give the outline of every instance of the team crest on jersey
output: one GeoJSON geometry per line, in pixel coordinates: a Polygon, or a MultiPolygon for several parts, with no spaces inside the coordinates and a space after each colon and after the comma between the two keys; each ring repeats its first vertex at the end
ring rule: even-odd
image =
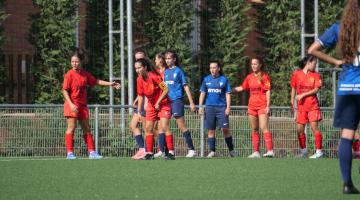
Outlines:
{"type": "Polygon", "coordinates": [[[270,87],[270,83],[271,82],[267,81],[265,82],[265,86],[270,87]]]}
{"type": "Polygon", "coordinates": [[[175,73],[174,72],[173,77],[176,78],[177,74],[175,73]]]}
{"type": "Polygon", "coordinates": [[[222,82],[221,82],[219,83],[220,85],[221,88],[224,83],[222,82]]]}
{"type": "Polygon", "coordinates": [[[312,76],[309,80],[312,84],[315,80],[312,76]]]}

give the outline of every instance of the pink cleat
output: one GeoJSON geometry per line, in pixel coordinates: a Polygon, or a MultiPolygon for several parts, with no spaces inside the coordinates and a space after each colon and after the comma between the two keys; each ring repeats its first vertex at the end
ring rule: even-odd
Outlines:
{"type": "Polygon", "coordinates": [[[145,149],[144,148],[140,148],[134,156],[132,156],[132,159],[137,160],[139,160],[144,159],[144,158],[146,154],[145,149]]]}

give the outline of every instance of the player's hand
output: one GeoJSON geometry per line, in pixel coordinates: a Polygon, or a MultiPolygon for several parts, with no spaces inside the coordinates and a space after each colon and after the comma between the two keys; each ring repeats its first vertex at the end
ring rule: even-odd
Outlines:
{"type": "Polygon", "coordinates": [[[193,103],[191,103],[190,106],[190,110],[193,112],[197,111],[196,110],[195,104],[193,103]]]}
{"type": "Polygon", "coordinates": [[[226,116],[229,116],[231,111],[230,108],[226,108],[225,113],[226,116]]]}
{"type": "Polygon", "coordinates": [[[264,113],[268,115],[270,111],[270,109],[271,108],[267,107],[263,110],[266,112],[264,113]]]}
{"type": "Polygon", "coordinates": [[[142,118],[141,114],[137,113],[135,113],[135,114],[137,118],[137,120],[140,124],[142,122],[142,118]]]}
{"type": "Polygon", "coordinates": [[[78,108],[75,104],[71,103],[73,104],[70,104],[70,108],[72,112],[76,112],[77,114],[78,110],[78,108]]]}
{"type": "Polygon", "coordinates": [[[294,106],[295,105],[291,104],[290,109],[291,113],[294,113],[294,106]]]}
{"type": "Polygon", "coordinates": [[[336,68],[340,67],[341,65],[345,63],[343,60],[336,60],[335,65],[336,68]]]}
{"type": "Polygon", "coordinates": [[[237,87],[235,87],[234,90],[236,92],[241,92],[241,87],[239,86],[237,87]]]}
{"type": "Polygon", "coordinates": [[[200,107],[199,109],[199,113],[200,115],[204,114],[204,107],[200,107]]]}
{"type": "Polygon", "coordinates": [[[121,87],[120,83],[114,82],[112,82],[110,86],[115,88],[116,89],[120,89],[120,85],[121,87]]]}
{"type": "Polygon", "coordinates": [[[297,101],[301,101],[302,100],[304,96],[301,94],[300,94],[295,97],[297,101]]]}
{"type": "Polygon", "coordinates": [[[160,106],[159,103],[156,103],[155,106],[154,106],[157,111],[160,110],[160,106]]]}

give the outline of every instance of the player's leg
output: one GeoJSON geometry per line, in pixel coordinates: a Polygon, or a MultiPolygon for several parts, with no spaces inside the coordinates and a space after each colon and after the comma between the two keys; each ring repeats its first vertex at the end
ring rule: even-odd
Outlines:
{"type": "Polygon", "coordinates": [[[143,136],[142,137],[141,131],[138,125],[139,125],[139,118],[138,113],[133,112],[135,113],[134,114],[131,120],[129,125],[130,129],[132,132],[136,142],[139,148],[139,149],[135,155],[131,157],[133,158],[131,159],[142,159],[145,155],[145,148],[143,136]]]}
{"type": "Polygon", "coordinates": [[[210,106],[206,106],[208,107],[205,107],[205,114],[204,118],[205,122],[204,124],[206,129],[208,129],[208,137],[209,153],[207,156],[207,158],[211,158],[215,156],[216,148],[216,140],[215,136],[216,124],[216,115],[215,108],[210,106]]]}
{"type": "Polygon", "coordinates": [[[217,107],[216,116],[216,120],[217,118],[218,125],[221,129],[225,140],[225,142],[228,148],[230,157],[234,157],[237,156],[237,152],[234,151],[233,138],[230,132],[229,127],[229,116],[225,114],[226,107],[217,107]]]}
{"type": "Polygon", "coordinates": [[[247,157],[251,158],[260,158],[260,142],[259,125],[259,121],[258,117],[257,112],[253,113],[249,112],[251,110],[248,110],[249,115],[248,116],[249,123],[251,128],[251,135],[252,137],[253,153],[247,157]]]}
{"type": "Polygon", "coordinates": [[[299,143],[300,151],[300,155],[296,156],[302,158],[306,158],[307,156],[307,152],[306,141],[305,128],[305,124],[299,123],[297,119],[296,128],[299,143]]]}
{"type": "Polygon", "coordinates": [[[74,132],[76,128],[77,118],[69,117],[66,119],[67,123],[67,127],[65,135],[65,142],[67,154],[67,159],[76,159],[76,157],[74,153],[74,132]]]}
{"type": "Polygon", "coordinates": [[[353,158],[358,159],[360,159],[360,134],[356,132],[354,137],[353,146],[352,144],[353,154],[353,158]]]}
{"type": "Polygon", "coordinates": [[[170,130],[170,119],[165,117],[161,117],[159,121],[159,132],[164,132],[165,134],[166,148],[167,146],[168,152],[168,153],[165,158],[171,160],[175,160],[175,156],[173,140],[173,135],[170,130]]]}
{"type": "Polygon", "coordinates": [[[267,151],[265,154],[262,155],[265,157],[274,157],[273,145],[272,134],[269,130],[269,118],[268,114],[263,113],[259,113],[259,124],[260,128],[262,131],[264,135],[265,144],[267,151]]]}
{"type": "Polygon", "coordinates": [[[317,111],[311,111],[313,112],[309,112],[309,119],[312,132],[314,134],[315,142],[315,147],[316,151],[314,155],[313,155],[309,157],[315,159],[323,157],[322,146],[322,134],[318,127],[319,122],[321,120],[321,116],[320,111],[316,112],[317,111]],[[320,117],[317,117],[318,116],[320,117]]]}
{"type": "Polygon", "coordinates": [[[83,132],[83,136],[85,143],[86,144],[90,159],[99,159],[103,158],[102,156],[98,154],[99,153],[95,151],[95,147],[94,143],[93,136],[90,129],[89,120],[87,119],[79,119],[80,124],[83,132]]]}

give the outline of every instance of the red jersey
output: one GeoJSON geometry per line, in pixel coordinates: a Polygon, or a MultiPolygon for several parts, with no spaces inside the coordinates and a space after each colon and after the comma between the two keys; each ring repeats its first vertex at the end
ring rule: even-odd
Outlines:
{"type": "MultiPolygon", "coordinates": [[[[160,88],[160,84],[163,83],[164,85],[161,75],[151,72],[150,73],[149,71],[147,80],[144,80],[142,76],[138,76],[137,81],[137,94],[141,96],[145,96],[148,100],[148,103],[152,106],[154,106],[162,93],[162,89],[160,88]]],[[[167,96],[161,101],[160,105],[166,105],[170,104],[170,101],[167,96]]]]}
{"type": "MultiPolygon", "coordinates": [[[[85,105],[87,104],[87,85],[92,86],[96,85],[97,81],[97,79],[91,74],[85,70],[82,69],[81,71],[77,72],[76,70],[72,69],[65,74],[62,89],[67,90],[71,99],[74,104],[78,106],[85,105]]],[[[65,103],[67,103],[66,100],[65,103]]]]}
{"type": "Polygon", "coordinates": [[[245,90],[249,90],[250,92],[249,104],[248,105],[249,109],[262,109],[266,108],[267,103],[266,96],[266,92],[270,90],[271,90],[271,81],[269,76],[267,73],[261,72],[262,77],[261,81],[260,78],[253,73],[249,74],[246,78],[242,84],[242,88],[245,90]]]}
{"type": "MultiPolygon", "coordinates": [[[[294,72],[291,78],[291,87],[295,89],[296,90],[296,94],[301,94],[312,90],[316,88],[321,88],[322,84],[322,82],[319,73],[315,72],[309,72],[306,74],[300,69],[294,72]]],[[[317,97],[317,95],[315,94],[310,96],[305,97],[300,101],[298,101],[298,110],[301,111],[310,111],[319,109],[319,105],[317,97]]]]}

